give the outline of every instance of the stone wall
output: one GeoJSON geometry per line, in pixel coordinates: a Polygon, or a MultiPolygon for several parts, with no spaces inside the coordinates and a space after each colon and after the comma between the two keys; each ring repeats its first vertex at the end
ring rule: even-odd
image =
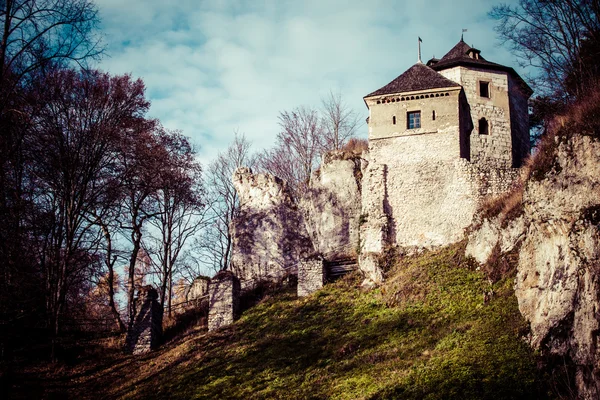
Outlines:
{"type": "Polygon", "coordinates": [[[290,273],[295,273],[298,262],[314,252],[302,214],[293,200],[285,182],[269,174],[253,174],[249,168],[240,168],[233,174],[233,181],[240,199],[240,213],[233,221],[230,228],[233,242],[232,255],[232,271],[241,280],[242,288],[248,288],[262,280],[278,281],[290,273]]]}
{"type": "Polygon", "coordinates": [[[323,287],[326,279],[326,272],[323,258],[319,257],[315,257],[313,258],[304,260],[299,263],[298,268],[298,282],[297,293],[299,297],[307,296],[323,287]]]}
{"type": "Polygon", "coordinates": [[[521,167],[525,159],[529,156],[531,149],[528,104],[529,97],[525,94],[522,82],[520,82],[513,77],[509,75],[508,85],[508,89],[510,105],[510,115],[512,134],[512,143],[513,167],[521,167]]]}
{"type": "Polygon", "coordinates": [[[208,328],[209,332],[231,324],[234,322],[237,317],[239,305],[239,299],[241,291],[240,282],[238,278],[230,271],[221,271],[210,281],[209,288],[209,299],[208,328]]]}
{"type": "Polygon", "coordinates": [[[137,296],[134,301],[135,316],[134,320],[129,329],[126,340],[127,350],[135,355],[147,353],[159,346],[162,335],[162,325],[163,309],[161,304],[157,301],[158,297],[158,292],[151,286],[147,286],[140,289],[137,296]]]}
{"type": "MultiPolygon", "coordinates": [[[[366,99],[369,109],[369,140],[383,139],[401,135],[419,135],[435,133],[445,131],[452,127],[458,132],[458,121],[460,88],[444,90],[437,89],[425,92],[420,92],[416,95],[411,93],[395,96],[383,96],[366,99]],[[411,111],[421,111],[421,128],[407,130],[407,113],[411,111]],[[395,116],[396,124],[392,123],[395,116]],[[393,102],[387,101],[391,98],[393,102]]],[[[428,152],[427,148],[421,148],[420,152],[428,152]]]]}
{"type": "Polygon", "coordinates": [[[509,78],[506,72],[464,67],[460,66],[455,68],[439,71],[440,74],[462,85],[469,105],[473,129],[470,136],[470,161],[482,165],[488,165],[494,167],[509,168],[513,165],[512,158],[511,118],[509,100],[509,78]],[[489,135],[479,135],[479,120],[484,117],[488,122],[489,135]],[[489,97],[482,97],[479,92],[479,82],[489,82],[489,97]]]}
{"type": "Polygon", "coordinates": [[[315,249],[326,261],[351,258],[356,258],[359,242],[359,222],[361,211],[361,157],[341,151],[334,151],[325,154],[319,169],[313,173],[308,190],[301,202],[301,207],[304,211],[307,229],[315,249]]]}
{"type": "Polygon", "coordinates": [[[511,168],[486,168],[457,157],[456,153],[448,150],[449,145],[456,143],[449,133],[411,137],[401,137],[371,142],[369,165],[365,172],[363,186],[363,223],[361,227],[361,249],[363,253],[380,252],[386,244],[410,248],[439,246],[462,240],[464,229],[471,224],[472,218],[482,200],[486,197],[505,193],[519,178],[519,170],[511,168]],[[428,157],[419,151],[420,147],[436,149],[434,155],[428,157]],[[436,151],[445,147],[446,151],[436,151]]]}

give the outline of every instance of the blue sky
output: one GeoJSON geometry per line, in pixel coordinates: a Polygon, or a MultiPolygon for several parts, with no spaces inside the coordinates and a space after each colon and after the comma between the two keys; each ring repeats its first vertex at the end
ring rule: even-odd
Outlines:
{"type": "MultiPolygon", "coordinates": [[[[144,80],[152,105],[149,116],[160,119],[166,127],[181,130],[192,139],[202,161],[206,164],[233,139],[235,129],[245,133],[257,150],[272,146],[278,130],[277,117],[279,112],[303,105],[319,107],[322,99],[330,90],[340,91],[348,104],[366,118],[368,113],[361,97],[386,84],[417,61],[417,37],[421,37],[424,62],[433,56],[441,57],[459,41],[462,28],[466,28],[465,41],[481,50],[486,59],[512,66],[521,73],[510,53],[499,45],[493,30],[494,22],[486,14],[497,1],[441,0],[405,1],[380,0],[254,1],[219,0],[201,1],[181,0],[169,2],[161,0],[97,0],[108,55],[99,63],[99,68],[114,74],[129,73],[144,80]]],[[[359,135],[367,137],[367,127],[363,126],[359,135]]]]}

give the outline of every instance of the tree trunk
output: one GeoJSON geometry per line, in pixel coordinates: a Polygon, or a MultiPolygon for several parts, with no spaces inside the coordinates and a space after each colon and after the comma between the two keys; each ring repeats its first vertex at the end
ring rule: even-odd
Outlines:
{"type": "Polygon", "coordinates": [[[129,264],[128,285],[129,283],[128,292],[128,304],[129,324],[130,329],[134,321],[135,313],[134,305],[135,287],[135,268],[138,256],[142,236],[141,227],[137,225],[135,225],[132,230],[131,237],[133,245],[133,248],[129,264]]]}

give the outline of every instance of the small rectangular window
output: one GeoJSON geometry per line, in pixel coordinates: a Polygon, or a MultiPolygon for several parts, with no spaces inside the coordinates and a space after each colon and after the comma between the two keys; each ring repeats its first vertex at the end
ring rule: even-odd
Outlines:
{"type": "Polygon", "coordinates": [[[421,112],[419,111],[415,111],[411,112],[407,112],[407,128],[409,129],[413,129],[420,128],[421,126],[421,112]]]}
{"type": "Polygon", "coordinates": [[[489,92],[489,82],[485,82],[481,81],[479,82],[480,96],[483,97],[488,98],[490,97],[489,92]]]}

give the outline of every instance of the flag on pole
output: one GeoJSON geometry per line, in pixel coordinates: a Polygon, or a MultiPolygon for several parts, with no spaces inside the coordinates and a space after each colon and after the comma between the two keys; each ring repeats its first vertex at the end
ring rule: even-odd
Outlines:
{"type": "Polygon", "coordinates": [[[419,42],[422,42],[422,40],[419,36],[418,38],[419,42]]]}

